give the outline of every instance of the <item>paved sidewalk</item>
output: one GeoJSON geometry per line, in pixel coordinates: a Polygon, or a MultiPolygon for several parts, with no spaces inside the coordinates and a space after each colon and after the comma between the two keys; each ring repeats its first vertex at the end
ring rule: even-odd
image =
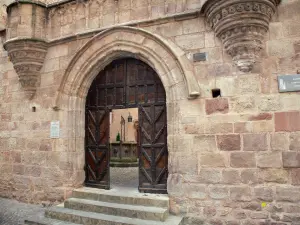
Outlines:
{"type": "Polygon", "coordinates": [[[36,205],[21,203],[15,200],[0,198],[0,224],[3,225],[19,225],[24,224],[24,219],[26,219],[29,217],[39,217],[43,215],[44,213],[45,208],[44,208],[40,205],[36,205]]]}

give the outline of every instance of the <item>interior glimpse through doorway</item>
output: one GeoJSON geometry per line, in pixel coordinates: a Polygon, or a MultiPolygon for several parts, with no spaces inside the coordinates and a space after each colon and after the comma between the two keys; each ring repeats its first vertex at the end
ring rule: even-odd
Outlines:
{"type": "Polygon", "coordinates": [[[113,109],[110,113],[110,176],[111,188],[119,187],[134,188],[138,188],[138,156],[139,158],[138,149],[138,108],[128,108],[124,109],[113,109]]]}

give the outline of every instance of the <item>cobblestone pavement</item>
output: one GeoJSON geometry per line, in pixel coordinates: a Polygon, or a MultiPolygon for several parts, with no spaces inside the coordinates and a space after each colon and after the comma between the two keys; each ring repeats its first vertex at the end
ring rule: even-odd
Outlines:
{"type": "Polygon", "coordinates": [[[40,205],[36,205],[21,203],[15,200],[0,198],[0,224],[3,225],[19,225],[24,224],[24,220],[30,217],[37,217],[43,215],[45,208],[44,208],[40,205]]]}

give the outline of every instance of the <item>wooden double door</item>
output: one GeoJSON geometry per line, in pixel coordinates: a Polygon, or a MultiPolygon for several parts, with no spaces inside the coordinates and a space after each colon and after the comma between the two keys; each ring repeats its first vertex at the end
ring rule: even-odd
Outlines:
{"type": "Polygon", "coordinates": [[[115,60],[102,71],[98,75],[93,82],[89,90],[86,101],[85,162],[85,167],[86,177],[85,182],[86,186],[96,187],[106,189],[110,189],[110,150],[109,146],[110,140],[109,134],[110,122],[109,114],[113,109],[138,108],[138,125],[139,177],[139,190],[143,192],[156,193],[167,193],[168,161],[167,130],[166,94],[161,81],[156,73],[150,66],[139,60],[131,58],[115,60]]]}

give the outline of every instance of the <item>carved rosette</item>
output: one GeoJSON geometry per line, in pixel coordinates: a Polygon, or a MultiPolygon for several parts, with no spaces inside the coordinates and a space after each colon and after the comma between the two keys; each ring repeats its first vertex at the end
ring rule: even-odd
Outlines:
{"type": "Polygon", "coordinates": [[[8,52],[10,59],[12,62],[15,70],[19,76],[19,80],[28,98],[31,99],[34,95],[36,91],[37,85],[39,78],[40,71],[43,65],[44,61],[47,51],[47,44],[44,40],[28,39],[21,39],[15,40],[8,41],[3,45],[8,52]]]}
{"type": "Polygon", "coordinates": [[[264,46],[264,37],[269,28],[269,23],[273,14],[276,12],[276,8],[281,0],[208,0],[204,7],[204,11],[206,18],[218,37],[222,40],[226,52],[232,57],[235,64],[236,64],[240,71],[247,72],[251,71],[255,62],[256,62],[260,55],[261,50],[264,46]]]}

